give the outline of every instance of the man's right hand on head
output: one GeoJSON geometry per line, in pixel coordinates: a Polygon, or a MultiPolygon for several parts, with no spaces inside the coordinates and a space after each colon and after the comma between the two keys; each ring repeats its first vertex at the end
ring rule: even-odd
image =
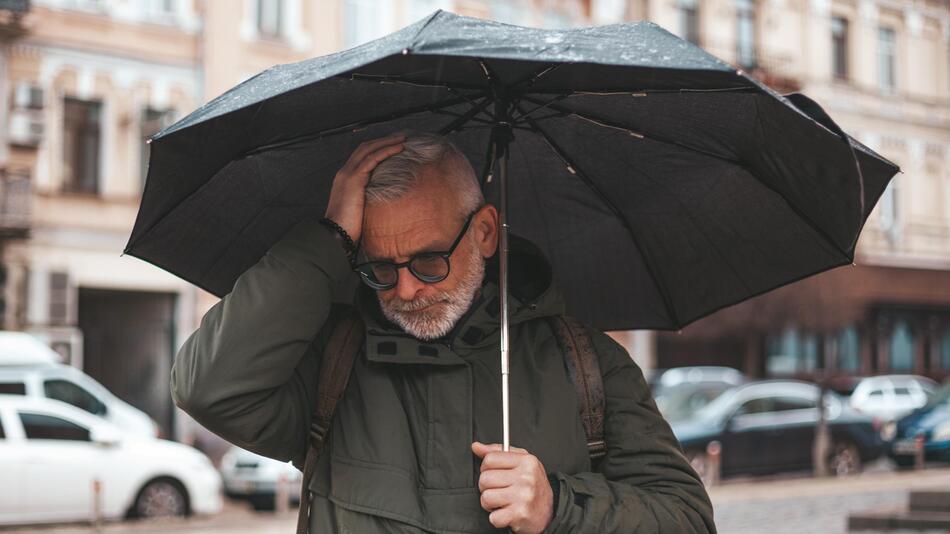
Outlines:
{"type": "Polygon", "coordinates": [[[356,243],[360,240],[365,199],[365,188],[369,180],[370,174],[380,162],[402,150],[405,135],[394,135],[363,142],[355,149],[341,169],[336,173],[332,186],[325,216],[340,225],[356,243]]]}

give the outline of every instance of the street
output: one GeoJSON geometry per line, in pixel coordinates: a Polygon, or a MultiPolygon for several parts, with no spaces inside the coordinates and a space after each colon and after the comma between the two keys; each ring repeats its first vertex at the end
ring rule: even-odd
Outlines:
{"type": "Polygon", "coordinates": [[[832,478],[820,480],[805,478],[727,483],[710,491],[715,510],[716,524],[721,534],[759,534],[810,533],[835,534],[847,532],[847,518],[850,513],[871,510],[882,511],[906,508],[909,490],[944,489],[950,487],[950,468],[929,468],[921,472],[874,471],[843,479],[832,478]]]}
{"type": "MultiPolygon", "coordinates": [[[[950,468],[930,468],[922,472],[871,471],[859,476],[840,479],[785,478],[764,480],[747,480],[732,482],[711,489],[710,494],[714,503],[717,526],[721,534],[758,534],[809,533],[836,534],[846,532],[848,513],[870,510],[900,509],[906,506],[909,490],[950,488],[950,468]]],[[[102,526],[101,532],[111,534],[154,534],[174,531],[178,534],[220,533],[237,534],[284,534],[294,532],[295,510],[286,515],[279,516],[272,513],[255,513],[246,505],[229,501],[221,513],[213,517],[176,520],[112,523],[102,526]]],[[[60,526],[14,528],[6,530],[12,534],[94,534],[98,529],[87,525],[60,526]]]]}

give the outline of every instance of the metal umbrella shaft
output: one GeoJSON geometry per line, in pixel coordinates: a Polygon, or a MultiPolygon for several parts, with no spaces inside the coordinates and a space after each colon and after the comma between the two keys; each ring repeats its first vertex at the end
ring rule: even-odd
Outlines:
{"type": "Polygon", "coordinates": [[[507,195],[508,147],[513,138],[511,126],[509,122],[509,106],[505,100],[495,100],[495,124],[492,130],[492,141],[499,188],[499,244],[498,248],[500,303],[500,358],[502,389],[502,404],[503,450],[508,452],[510,448],[509,397],[509,315],[508,300],[509,290],[508,277],[509,273],[508,258],[509,247],[508,240],[508,214],[507,195]]]}

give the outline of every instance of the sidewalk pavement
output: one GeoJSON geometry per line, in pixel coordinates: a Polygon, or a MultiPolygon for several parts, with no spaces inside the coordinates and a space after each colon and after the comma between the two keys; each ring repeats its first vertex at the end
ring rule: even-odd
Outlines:
{"type": "Polygon", "coordinates": [[[819,479],[809,478],[778,478],[767,480],[731,482],[709,490],[714,506],[717,526],[721,534],[799,534],[804,532],[820,534],[843,534],[847,532],[847,516],[854,512],[900,510],[906,508],[910,491],[929,489],[950,490],[950,468],[941,467],[918,471],[867,473],[852,477],[819,479]]]}

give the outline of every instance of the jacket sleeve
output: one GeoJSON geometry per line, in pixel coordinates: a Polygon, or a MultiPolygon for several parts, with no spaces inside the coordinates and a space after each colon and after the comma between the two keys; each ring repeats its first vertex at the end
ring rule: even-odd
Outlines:
{"type": "Polygon", "coordinates": [[[319,358],[317,335],[328,318],[334,294],[352,274],[342,248],[329,231],[308,217],[291,229],[261,259],[238,278],[233,290],[207,312],[199,326],[179,350],[171,371],[171,392],[174,402],[203,426],[240,447],[280,460],[295,459],[306,450],[307,434],[314,400],[319,358]]]}
{"type": "Polygon", "coordinates": [[[596,471],[571,475],[557,473],[559,498],[555,504],[554,517],[545,533],[715,533],[712,506],[706,491],[698,476],[690,466],[668,424],[659,413],[641,371],[621,346],[603,333],[591,330],[591,334],[598,356],[604,381],[606,408],[604,428],[607,452],[596,471]]]}

